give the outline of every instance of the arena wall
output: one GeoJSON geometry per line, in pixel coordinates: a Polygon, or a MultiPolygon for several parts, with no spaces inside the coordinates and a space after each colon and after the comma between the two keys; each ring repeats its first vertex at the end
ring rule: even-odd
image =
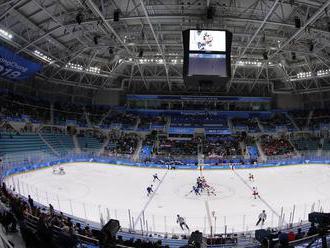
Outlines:
{"type": "Polygon", "coordinates": [[[93,103],[97,105],[101,105],[118,106],[120,103],[120,91],[116,91],[103,89],[97,91],[93,98],[93,103]]]}

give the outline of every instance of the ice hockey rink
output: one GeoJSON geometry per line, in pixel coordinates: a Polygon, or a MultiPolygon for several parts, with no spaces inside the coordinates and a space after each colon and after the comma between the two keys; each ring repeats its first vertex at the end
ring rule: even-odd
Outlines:
{"type": "Polygon", "coordinates": [[[203,196],[195,196],[194,193],[189,193],[200,174],[200,170],[170,170],[150,168],[133,167],[96,163],[71,163],[63,164],[65,175],[52,174],[52,168],[47,168],[13,176],[6,179],[8,185],[15,186],[17,192],[23,195],[31,195],[34,200],[45,205],[52,204],[57,210],[86,220],[100,223],[100,218],[106,220],[110,218],[119,219],[121,227],[147,231],[174,233],[184,233],[176,222],[176,215],[179,214],[184,217],[191,231],[198,230],[208,233],[216,233],[245,231],[260,228],[256,226],[257,216],[262,210],[266,211],[267,217],[264,227],[286,225],[308,219],[308,213],[312,211],[330,211],[330,166],[313,164],[253,169],[227,170],[203,170],[203,174],[206,178],[209,185],[215,188],[216,196],[207,196],[204,192],[203,196]],[[146,187],[152,184],[155,191],[151,197],[147,196],[146,187]],[[252,187],[256,187],[260,195],[256,200],[252,195],[252,187]],[[158,173],[161,182],[153,182],[153,173],[158,173]],[[255,177],[254,182],[250,182],[248,178],[249,173],[253,173],[255,177]]]}

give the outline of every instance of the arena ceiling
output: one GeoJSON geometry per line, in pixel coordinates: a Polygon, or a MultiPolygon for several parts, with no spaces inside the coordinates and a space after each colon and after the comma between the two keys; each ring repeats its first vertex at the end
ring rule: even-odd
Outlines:
{"type": "Polygon", "coordinates": [[[0,33],[1,40],[14,48],[19,54],[23,53],[40,60],[44,63],[44,70],[37,76],[42,80],[52,83],[69,85],[92,89],[112,89],[133,92],[153,93],[157,92],[168,93],[201,91],[184,83],[182,77],[182,62],[183,56],[182,31],[191,28],[227,29],[233,33],[232,60],[232,79],[225,84],[219,84],[203,90],[226,94],[247,95],[266,95],[272,93],[310,93],[330,90],[330,7],[330,0],[110,0],[0,0],[0,29],[6,33],[0,33]],[[207,8],[212,10],[212,18],[207,18],[207,8]],[[114,14],[119,10],[119,21],[114,21],[114,14]],[[299,18],[300,26],[296,24],[299,18]]]}

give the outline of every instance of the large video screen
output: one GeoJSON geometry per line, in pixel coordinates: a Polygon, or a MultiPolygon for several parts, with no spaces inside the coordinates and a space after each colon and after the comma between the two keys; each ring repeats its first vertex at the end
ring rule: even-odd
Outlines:
{"type": "Polygon", "coordinates": [[[189,51],[196,51],[215,52],[226,52],[226,31],[206,30],[190,30],[189,41],[189,51]]]}
{"type": "Polygon", "coordinates": [[[218,54],[196,53],[190,53],[189,56],[189,61],[188,76],[199,75],[210,75],[214,76],[227,77],[227,73],[226,54],[218,54]]]}

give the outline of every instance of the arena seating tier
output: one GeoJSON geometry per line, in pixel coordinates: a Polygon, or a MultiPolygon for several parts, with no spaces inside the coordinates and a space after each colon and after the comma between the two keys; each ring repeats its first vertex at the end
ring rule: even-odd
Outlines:
{"type": "Polygon", "coordinates": [[[103,143],[103,139],[102,138],[98,138],[93,136],[89,134],[84,134],[77,137],[81,149],[83,150],[87,149],[96,151],[101,149],[103,143]]]}
{"type": "Polygon", "coordinates": [[[275,113],[271,118],[267,119],[264,118],[260,120],[261,123],[266,133],[267,132],[275,132],[278,130],[276,129],[282,128],[286,129],[289,131],[295,131],[296,129],[294,125],[288,118],[284,113],[275,113]]]}
{"type": "Polygon", "coordinates": [[[293,119],[296,124],[300,129],[301,130],[303,130],[307,128],[308,116],[309,118],[310,111],[306,110],[296,110],[294,111],[290,111],[289,114],[293,119]]]}
{"type": "Polygon", "coordinates": [[[314,110],[312,117],[310,121],[310,126],[313,130],[317,130],[323,127],[324,125],[327,130],[329,128],[330,118],[330,110],[324,109],[322,110],[314,110]]]}
{"type": "Polygon", "coordinates": [[[34,133],[13,133],[1,132],[0,135],[0,153],[13,153],[20,152],[39,151],[43,151],[50,152],[50,151],[49,147],[45,144],[38,134],[34,133]]]}
{"type": "Polygon", "coordinates": [[[300,138],[292,139],[292,141],[297,150],[303,150],[314,151],[319,149],[320,147],[319,142],[320,144],[320,140],[319,138],[311,137],[308,138],[306,137],[302,138],[300,138]]]}
{"type": "Polygon", "coordinates": [[[230,121],[232,121],[234,129],[240,131],[245,131],[253,133],[257,133],[261,131],[258,124],[257,120],[254,118],[234,118],[230,121]]]}
{"type": "Polygon", "coordinates": [[[60,154],[65,154],[69,151],[73,151],[75,147],[74,146],[73,140],[72,136],[60,133],[41,133],[42,137],[60,154]]]}

